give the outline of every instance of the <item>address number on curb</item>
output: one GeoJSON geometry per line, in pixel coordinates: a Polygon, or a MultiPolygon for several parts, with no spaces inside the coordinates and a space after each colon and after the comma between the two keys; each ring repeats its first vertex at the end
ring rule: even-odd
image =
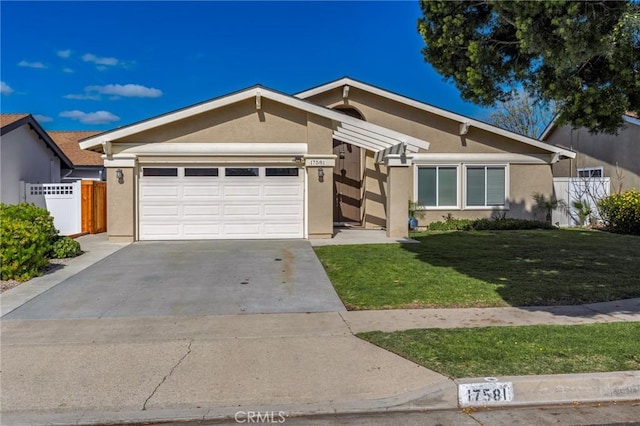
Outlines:
{"type": "Polygon", "coordinates": [[[460,406],[480,406],[496,404],[500,404],[513,401],[513,384],[510,382],[485,382],[483,383],[459,384],[458,389],[458,397],[460,406]]]}

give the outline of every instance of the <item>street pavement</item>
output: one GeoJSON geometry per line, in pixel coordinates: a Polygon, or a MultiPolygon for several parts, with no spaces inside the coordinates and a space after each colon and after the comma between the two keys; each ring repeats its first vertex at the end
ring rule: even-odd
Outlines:
{"type": "MultiPolygon", "coordinates": [[[[475,327],[491,325],[568,324],[592,322],[640,321],[640,298],[579,307],[407,310],[356,312],[275,313],[232,315],[116,316],[52,319],[1,319],[1,425],[90,424],[233,419],[241,412],[283,413],[287,416],[336,415],[368,416],[373,412],[386,414],[459,409],[458,389],[461,384],[483,382],[484,378],[452,380],[357,338],[353,333],[372,330],[396,330],[425,327],[475,327]]],[[[521,406],[568,402],[609,401],[631,401],[640,399],[640,371],[572,375],[501,377],[496,380],[513,384],[513,399],[504,406],[521,406]]],[[[45,285],[35,280],[2,294],[2,307],[16,310],[48,287],[54,289],[51,276],[45,285]]],[[[96,253],[104,241],[97,237],[82,241],[87,254],[96,253]]],[[[98,260],[82,255],[71,268],[84,269],[81,264],[98,260]]],[[[106,258],[123,245],[103,251],[106,258]]]]}

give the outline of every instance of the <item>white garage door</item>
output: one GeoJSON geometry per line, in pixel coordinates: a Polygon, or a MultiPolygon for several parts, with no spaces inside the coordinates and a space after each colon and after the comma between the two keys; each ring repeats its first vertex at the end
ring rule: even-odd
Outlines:
{"type": "Polygon", "coordinates": [[[227,239],[303,238],[304,170],[296,168],[260,167],[150,167],[142,167],[139,189],[139,239],[146,240],[227,239]]]}

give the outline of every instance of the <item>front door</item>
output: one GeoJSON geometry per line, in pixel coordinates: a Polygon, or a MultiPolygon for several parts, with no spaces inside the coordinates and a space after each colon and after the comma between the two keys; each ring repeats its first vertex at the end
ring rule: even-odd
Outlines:
{"type": "Polygon", "coordinates": [[[334,208],[333,221],[337,223],[346,223],[361,224],[361,211],[362,203],[361,190],[362,186],[361,165],[361,152],[359,147],[339,141],[333,140],[333,152],[337,157],[333,172],[334,188],[334,208]]]}

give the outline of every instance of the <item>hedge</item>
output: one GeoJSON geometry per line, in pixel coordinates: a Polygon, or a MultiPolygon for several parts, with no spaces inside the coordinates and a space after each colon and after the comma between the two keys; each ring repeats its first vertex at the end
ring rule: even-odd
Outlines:
{"type": "Polygon", "coordinates": [[[621,193],[609,195],[598,202],[598,210],[604,222],[606,229],[612,232],[625,234],[640,235],[640,190],[634,189],[621,193]]]}

